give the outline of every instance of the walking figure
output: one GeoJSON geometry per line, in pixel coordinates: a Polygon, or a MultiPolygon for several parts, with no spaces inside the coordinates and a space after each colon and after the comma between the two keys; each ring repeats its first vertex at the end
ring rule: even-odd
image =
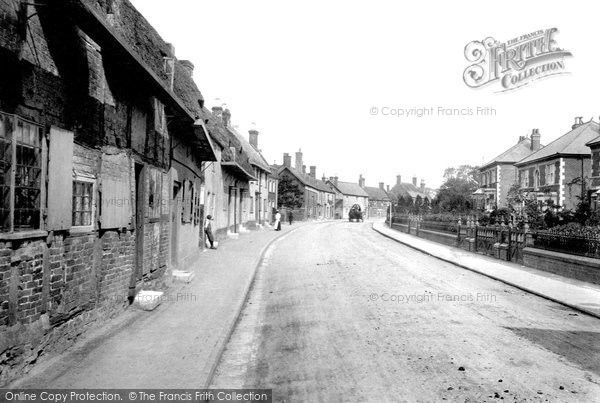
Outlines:
{"type": "Polygon", "coordinates": [[[210,249],[217,249],[214,245],[214,238],[212,232],[212,226],[211,224],[212,220],[212,216],[208,215],[206,218],[204,226],[204,230],[208,240],[209,240],[210,244],[210,249]]]}

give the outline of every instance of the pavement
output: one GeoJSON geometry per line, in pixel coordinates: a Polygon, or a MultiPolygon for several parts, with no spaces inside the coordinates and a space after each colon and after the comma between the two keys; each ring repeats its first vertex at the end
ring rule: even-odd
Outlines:
{"type": "Polygon", "coordinates": [[[9,388],[153,388],[205,388],[209,383],[222,351],[235,325],[261,259],[270,244],[307,223],[296,223],[292,225],[283,224],[280,232],[268,228],[241,234],[239,238],[221,241],[218,250],[206,250],[192,267],[185,269],[196,274],[190,283],[173,283],[165,292],[162,303],[153,311],[143,311],[132,307],[106,327],[89,332],[84,336],[64,355],[53,357],[48,357],[25,376],[13,383],[9,388]]]}
{"type": "Polygon", "coordinates": [[[442,260],[481,274],[528,292],[564,305],[590,315],[600,318],[600,286],[593,284],[564,277],[513,263],[500,261],[496,259],[423,239],[391,229],[384,222],[375,222],[372,227],[377,232],[400,243],[442,260]]]}

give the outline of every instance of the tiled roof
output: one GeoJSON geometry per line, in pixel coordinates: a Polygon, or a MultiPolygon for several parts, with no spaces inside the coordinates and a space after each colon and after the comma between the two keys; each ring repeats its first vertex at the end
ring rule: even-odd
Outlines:
{"type": "Polygon", "coordinates": [[[504,152],[481,166],[480,171],[491,165],[499,163],[515,163],[523,159],[532,153],[531,146],[531,138],[525,138],[525,139],[514,145],[504,152]]]}
{"type": "Polygon", "coordinates": [[[378,187],[364,187],[364,189],[368,195],[370,200],[383,200],[388,201],[391,199],[390,198],[386,192],[382,189],[378,187]]]}
{"type": "Polygon", "coordinates": [[[287,170],[291,173],[306,186],[325,192],[334,193],[334,191],[329,185],[322,181],[318,179],[314,178],[309,175],[303,173],[291,167],[279,166],[278,174],[284,171],[282,170],[287,170]]]}
{"type": "Polygon", "coordinates": [[[335,186],[342,194],[347,195],[366,197],[369,197],[366,191],[356,183],[349,182],[337,181],[337,185],[336,183],[335,186]]]}
{"type": "Polygon", "coordinates": [[[590,149],[585,145],[599,136],[599,124],[591,120],[578,126],[552,142],[543,148],[516,163],[516,165],[521,165],[559,155],[590,155],[590,149]]]}
{"type": "Polygon", "coordinates": [[[424,199],[425,198],[432,198],[426,193],[421,192],[420,188],[411,183],[397,183],[389,192],[394,200],[398,199],[401,195],[404,198],[410,197],[415,198],[419,196],[424,199]]]}

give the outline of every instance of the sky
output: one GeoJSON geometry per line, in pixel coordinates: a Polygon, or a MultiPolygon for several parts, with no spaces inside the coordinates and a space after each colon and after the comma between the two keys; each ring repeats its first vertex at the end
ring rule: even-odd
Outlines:
{"type": "Polygon", "coordinates": [[[284,151],[293,154],[301,148],[305,165],[317,165],[317,176],[338,176],[341,180],[357,182],[360,174],[365,177],[367,186],[376,186],[380,182],[393,185],[398,174],[407,183],[413,175],[435,188],[442,184],[444,168],[465,164],[480,165],[517,143],[518,137],[539,128],[542,143],[547,144],[569,130],[576,116],[599,120],[600,58],[596,38],[600,37],[600,2],[521,1],[483,2],[424,1],[420,2],[331,0],[293,2],[269,0],[168,0],[130,0],[164,39],[174,45],[177,59],[192,61],[195,66],[194,79],[202,92],[208,107],[225,103],[232,112],[232,122],[244,134],[254,122],[259,133],[259,146],[269,163],[281,163],[284,151]],[[564,59],[564,74],[545,78],[513,91],[499,92],[499,84],[472,89],[463,81],[463,72],[470,64],[465,57],[465,46],[472,41],[492,37],[501,42],[547,28],[557,28],[556,45],[573,55],[564,59]],[[421,116],[392,116],[392,111],[431,107],[435,113],[421,116]]]}

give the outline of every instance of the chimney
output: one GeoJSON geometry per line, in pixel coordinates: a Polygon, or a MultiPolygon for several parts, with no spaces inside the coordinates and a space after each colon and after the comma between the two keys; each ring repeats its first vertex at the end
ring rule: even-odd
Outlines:
{"type": "Polygon", "coordinates": [[[333,182],[336,187],[338,184],[338,176],[334,176],[333,178],[333,182]]]}
{"type": "Polygon", "coordinates": [[[539,132],[539,129],[533,129],[531,135],[531,151],[538,151],[541,147],[540,142],[541,136],[539,132]]]}
{"type": "Polygon", "coordinates": [[[575,117],[574,122],[573,126],[572,124],[572,129],[574,129],[583,124],[583,117],[575,117]]]}
{"type": "Polygon", "coordinates": [[[397,177],[396,184],[399,185],[402,183],[401,180],[401,175],[397,175],[397,177]]]}
{"type": "Polygon", "coordinates": [[[324,183],[325,181],[326,183],[327,179],[325,175],[324,173],[321,179],[324,183]]]}
{"type": "Polygon", "coordinates": [[[413,176],[412,181],[413,184],[416,188],[417,184],[417,177],[415,176],[413,176]]]}
{"type": "Polygon", "coordinates": [[[364,188],[365,186],[365,178],[362,177],[362,174],[359,175],[359,179],[358,183],[361,188],[364,188]]]}
{"type": "Polygon", "coordinates": [[[423,194],[425,191],[425,183],[424,179],[421,179],[420,184],[420,190],[423,194]]]}
{"type": "Polygon", "coordinates": [[[222,119],[223,109],[221,106],[213,106],[212,108],[212,112],[213,116],[220,120],[222,119]]]}
{"type": "Polygon", "coordinates": [[[303,155],[301,149],[299,149],[299,151],[295,153],[295,167],[298,172],[302,171],[302,167],[303,163],[302,158],[303,160],[303,155]]]}
{"type": "Polygon", "coordinates": [[[310,171],[309,175],[314,178],[316,179],[316,166],[312,165],[314,166],[310,166],[310,171]]]}
{"type": "Polygon", "coordinates": [[[283,156],[283,165],[286,167],[290,168],[291,166],[291,157],[288,153],[284,153],[283,156]]]}
{"type": "Polygon", "coordinates": [[[258,150],[258,136],[259,132],[255,129],[251,129],[250,131],[249,129],[249,142],[254,148],[258,150]]]}
{"type": "Polygon", "coordinates": [[[306,165],[302,165],[302,173],[305,174],[306,174],[306,165]]]}
{"type": "Polygon", "coordinates": [[[223,110],[222,115],[222,120],[225,127],[230,127],[231,116],[231,112],[227,108],[223,110]]]}
{"type": "Polygon", "coordinates": [[[379,183],[379,187],[381,190],[385,190],[384,187],[384,183],[382,182],[379,183]]]}
{"type": "Polygon", "coordinates": [[[518,143],[522,142],[523,141],[528,137],[524,136],[519,136],[518,143]]]}
{"type": "Polygon", "coordinates": [[[190,78],[193,76],[194,66],[194,64],[189,60],[180,60],[180,65],[183,67],[190,78]]]}
{"type": "Polygon", "coordinates": [[[385,191],[390,192],[390,187],[391,186],[387,185],[387,190],[385,191]]]}

